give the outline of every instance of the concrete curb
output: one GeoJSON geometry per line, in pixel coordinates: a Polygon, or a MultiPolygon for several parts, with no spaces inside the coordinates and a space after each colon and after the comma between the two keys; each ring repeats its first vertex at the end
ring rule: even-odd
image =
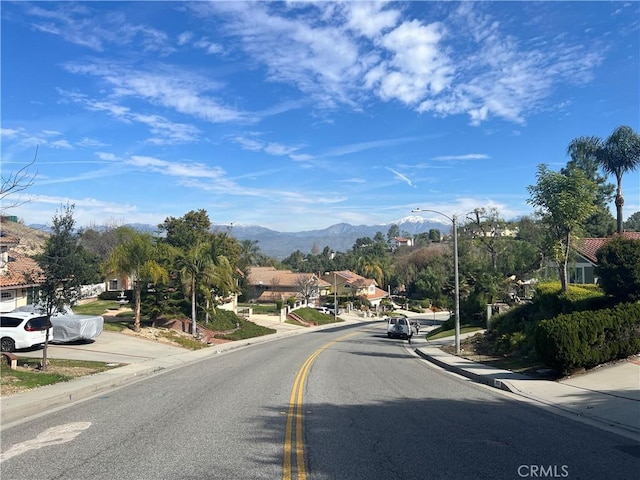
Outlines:
{"type": "MultiPolygon", "coordinates": [[[[508,375],[513,373],[508,371],[496,370],[494,375],[480,374],[468,369],[460,365],[455,365],[437,358],[437,355],[426,352],[422,349],[418,348],[414,351],[424,359],[429,361],[448,371],[455,373],[470,379],[478,383],[484,384],[495,388],[513,393],[519,393],[518,389],[514,387],[506,380],[495,378],[496,375],[508,375]]],[[[463,358],[455,360],[461,363],[465,363],[463,358]]],[[[468,361],[469,364],[473,363],[468,361]]]]}

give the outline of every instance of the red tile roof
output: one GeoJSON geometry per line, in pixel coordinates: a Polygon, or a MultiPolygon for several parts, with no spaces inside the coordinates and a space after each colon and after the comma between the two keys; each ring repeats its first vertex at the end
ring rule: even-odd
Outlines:
{"type": "Polygon", "coordinates": [[[290,289],[295,291],[302,278],[315,277],[315,275],[310,273],[298,273],[287,270],[278,270],[273,267],[250,267],[247,283],[249,285],[254,285],[277,286],[281,289],[285,289],[287,287],[294,287],[290,289]]]}
{"type": "Polygon", "coordinates": [[[9,251],[9,260],[0,273],[0,288],[4,288],[26,286],[37,284],[41,282],[42,271],[38,264],[31,258],[24,255],[9,251]]]}
{"type": "MultiPolygon", "coordinates": [[[[592,263],[597,264],[597,251],[606,243],[614,238],[618,234],[607,238],[584,238],[577,241],[574,248],[584,257],[592,263]]],[[[621,235],[625,238],[640,240],[640,232],[623,232],[621,235]]]]}

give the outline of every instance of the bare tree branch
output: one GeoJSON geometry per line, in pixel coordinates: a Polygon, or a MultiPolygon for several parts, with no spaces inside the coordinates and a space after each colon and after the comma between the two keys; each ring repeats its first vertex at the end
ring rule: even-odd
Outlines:
{"type": "Polygon", "coordinates": [[[38,147],[36,147],[36,151],[33,160],[28,164],[21,168],[16,172],[11,172],[6,178],[3,174],[1,177],[0,196],[0,212],[4,214],[5,211],[12,208],[15,208],[28,202],[27,200],[23,201],[17,199],[8,203],[5,203],[5,199],[10,196],[14,195],[27,189],[33,185],[38,172],[33,173],[29,170],[36,162],[38,151],[38,147]]]}

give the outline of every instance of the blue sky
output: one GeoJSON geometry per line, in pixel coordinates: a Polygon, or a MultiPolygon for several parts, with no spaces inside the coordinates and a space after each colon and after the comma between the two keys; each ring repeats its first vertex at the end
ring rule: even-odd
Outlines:
{"type": "MultiPolygon", "coordinates": [[[[537,164],[546,163],[555,171],[567,163],[566,147],[576,136],[607,136],[620,124],[640,130],[640,4],[636,2],[343,2],[1,2],[2,33],[2,178],[30,163],[38,147],[34,186],[3,201],[23,204],[4,212],[30,223],[48,223],[63,204],[72,203],[78,226],[133,223],[159,224],[169,216],[179,217],[191,210],[206,209],[213,224],[259,225],[283,232],[319,229],[341,222],[372,225],[397,221],[419,207],[461,216],[478,207],[495,207],[505,219],[531,213],[526,186],[534,184],[537,164]]],[[[637,171],[624,177],[625,217],[640,209],[640,176],[637,171]]]]}

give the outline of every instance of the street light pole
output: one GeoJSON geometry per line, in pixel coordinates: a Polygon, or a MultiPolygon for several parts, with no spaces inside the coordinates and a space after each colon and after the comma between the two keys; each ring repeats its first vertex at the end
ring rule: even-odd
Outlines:
{"type": "Polygon", "coordinates": [[[460,303],[459,299],[460,295],[459,290],[459,271],[458,248],[457,218],[455,214],[451,217],[441,212],[429,209],[425,209],[418,208],[411,211],[414,212],[429,212],[438,214],[446,218],[452,222],[453,230],[454,267],[455,297],[455,354],[460,355],[460,303]]]}
{"type": "Polygon", "coordinates": [[[455,293],[455,354],[460,355],[460,305],[459,300],[460,296],[459,289],[459,272],[458,249],[457,217],[454,214],[451,220],[453,224],[454,260],[455,293]]]}
{"type": "Polygon", "coordinates": [[[337,275],[335,271],[334,272],[334,322],[337,322],[337,275]]]}

